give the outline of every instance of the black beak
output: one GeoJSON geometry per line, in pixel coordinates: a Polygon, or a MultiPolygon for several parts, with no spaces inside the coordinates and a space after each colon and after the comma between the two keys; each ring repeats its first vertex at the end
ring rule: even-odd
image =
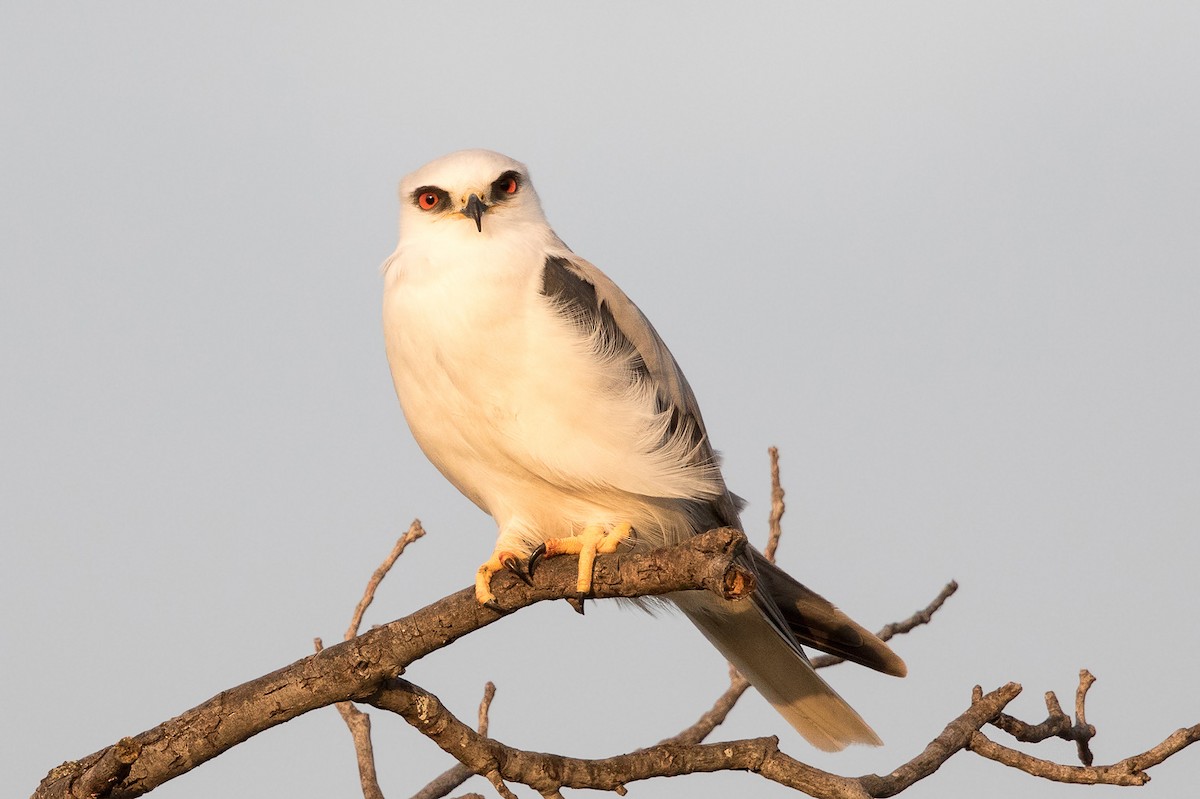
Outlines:
{"type": "Polygon", "coordinates": [[[469,197],[467,204],[461,212],[464,215],[475,220],[477,227],[477,231],[482,232],[482,217],[484,213],[489,207],[474,194],[469,197]]]}

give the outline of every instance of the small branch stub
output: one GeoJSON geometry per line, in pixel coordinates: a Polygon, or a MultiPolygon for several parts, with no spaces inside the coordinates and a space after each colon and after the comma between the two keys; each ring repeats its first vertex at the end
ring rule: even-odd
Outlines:
{"type": "Polygon", "coordinates": [[[736,564],[731,564],[724,574],[722,582],[722,597],[728,600],[742,600],[753,592],[756,582],[753,574],[744,568],[736,564]]]}

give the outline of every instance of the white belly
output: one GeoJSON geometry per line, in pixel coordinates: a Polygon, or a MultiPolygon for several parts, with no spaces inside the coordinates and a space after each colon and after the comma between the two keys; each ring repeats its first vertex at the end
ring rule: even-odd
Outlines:
{"type": "Polygon", "coordinates": [[[585,337],[540,295],[540,262],[535,268],[519,269],[420,268],[402,276],[389,275],[384,308],[385,337],[396,389],[409,426],[425,454],[456,487],[497,520],[502,534],[528,544],[569,534],[588,523],[632,522],[652,545],[690,533],[678,502],[708,489],[674,459],[665,463],[659,445],[666,420],[655,411],[653,387],[633,380],[627,366],[596,359],[585,337]]]}

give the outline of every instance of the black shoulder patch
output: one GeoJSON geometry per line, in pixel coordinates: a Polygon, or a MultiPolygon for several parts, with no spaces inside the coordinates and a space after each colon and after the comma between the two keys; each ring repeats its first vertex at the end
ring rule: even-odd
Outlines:
{"type": "Polygon", "coordinates": [[[542,294],[558,302],[571,316],[582,330],[590,331],[598,329],[600,333],[600,343],[606,352],[630,354],[630,365],[641,379],[650,376],[642,356],[620,329],[606,304],[598,299],[595,286],[570,267],[566,259],[551,256],[546,259],[543,272],[542,294]]]}
{"type": "Polygon", "coordinates": [[[546,259],[543,272],[542,294],[561,303],[583,319],[590,320],[595,317],[599,307],[597,302],[595,286],[570,269],[566,259],[551,256],[546,259]]]}

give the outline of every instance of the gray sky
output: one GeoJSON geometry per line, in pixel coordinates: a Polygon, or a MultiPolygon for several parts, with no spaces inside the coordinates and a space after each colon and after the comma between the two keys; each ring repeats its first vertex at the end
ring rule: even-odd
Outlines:
{"type": "MultiPolygon", "coordinates": [[[[813,751],[758,697],[746,697],[720,738],[780,734],[785,751],[839,774],[884,773],[916,754],[968,701],[973,684],[1023,683],[1014,713],[1039,722],[1047,689],[1069,703],[1081,666],[1099,676],[1088,707],[1100,763],[1137,753],[1199,717],[1195,570],[1200,562],[1200,103],[1200,7],[1193,3],[764,4],[715,12],[696,4],[358,4],[350,11],[310,3],[217,5],[37,2],[0,11],[0,242],[0,500],[4,782],[25,796],[49,768],[157,724],[224,689],[308,654],[313,636],[338,639],[368,576],[414,516],[430,530],[387,580],[367,621],[382,624],[466,585],[493,545],[494,526],[426,463],[404,426],[382,352],[378,266],[395,246],[395,185],[402,174],[451,149],[488,146],[527,162],[557,233],[616,280],[655,323],[690,377],[753,539],[765,537],[768,445],[780,446],[789,505],[780,562],[871,628],[910,614],[954,577],[963,587],[936,622],[896,644],[911,672],[902,682],[846,666],[825,674],[888,743],[832,756],[813,751]]],[[[724,686],[725,665],[683,619],[594,604],[582,620],[563,604],[527,610],[413,666],[408,675],[469,719],[488,678],[498,684],[491,731],[513,746],[597,757],[648,744],[689,724],[724,686]]],[[[155,796],[355,796],[359,790],[349,736],[332,708],[272,730],[158,790],[155,796]]],[[[905,796],[1047,797],[1079,794],[962,754],[905,796]]],[[[373,713],[381,778],[388,797],[406,796],[451,763],[403,722],[373,713]]],[[[707,775],[630,786],[637,797],[787,794],[753,775],[707,775]]],[[[1200,762],[1191,750],[1155,770],[1148,796],[1184,796],[1200,762]]],[[[1036,751],[1069,762],[1074,746],[1058,741],[1036,751]]]]}

